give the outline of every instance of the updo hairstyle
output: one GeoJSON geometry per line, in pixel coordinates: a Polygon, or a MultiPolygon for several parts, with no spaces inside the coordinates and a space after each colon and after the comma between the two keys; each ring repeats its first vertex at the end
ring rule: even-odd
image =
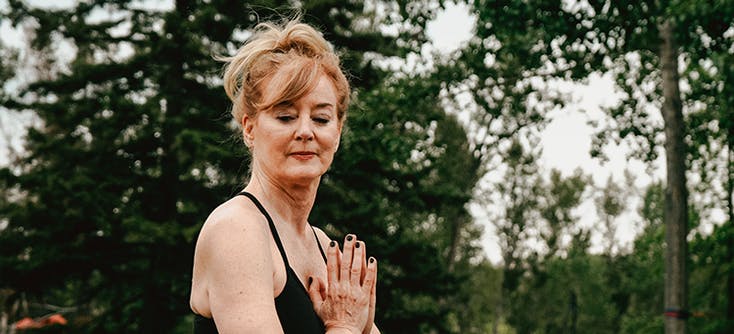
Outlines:
{"type": "Polygon", "coordinates": [[[311,91],[316,85],[320,76],[324,74],[333,81],[337,97],[337,116],[340,122],[344,120],[349,100],[349,84],[340,67],[339,59],[330,45],[314,28],[295,19],[282,26],[271,23],[260,23],[255,28],[253,34],[234,56],[219,58],[227,63],[224,70],[223,80],[226,93],[233,104],[231,113],[234,119],[241,127],[244,116],[255,117],[258,111],[267,110],[281,103],[296,100],[311,91]],[[276,91],[263,92],[268,83],[276,91]]]}

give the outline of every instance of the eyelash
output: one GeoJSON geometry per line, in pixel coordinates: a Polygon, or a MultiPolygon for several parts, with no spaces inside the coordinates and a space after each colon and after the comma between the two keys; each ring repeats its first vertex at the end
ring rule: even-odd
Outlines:
{"type": "Polygon", "coordinates": [[[291,121],[295,119],[295,117],[291,116],[278,116],[277,119],[282,122],[287,122],[291,121]]]}
{"type": "MultiPolygon", "coordinates": [[[[292,116],[278,116],[277,119],[282,122],[288,122],[292,121],[296,119],[296,117],[292,116]]],[[[330,121],[330,119],[319,117],[315,117],[311,119],[320,124],[328,124],[330,121]]]]}

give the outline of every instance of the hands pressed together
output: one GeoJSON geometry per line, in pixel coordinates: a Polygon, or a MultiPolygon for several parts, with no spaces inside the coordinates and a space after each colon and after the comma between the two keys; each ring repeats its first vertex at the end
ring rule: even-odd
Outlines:
{"type": "Polygon", "coordinates": [[[367,260],[365,243],[357,240],[356,236],[349,234],[345,239],[343,251],[339,250],[337,242],[332,240],[326,252],[327,262],[328,282],[326,283],[317,277],[309,277],[309,284],[308,291],[317,315],[321,318],[325,325],[327,332],[340,329],[353,333],[370,333],[374,322],[376,294],[377,261],[372,257],[367,260]]]}

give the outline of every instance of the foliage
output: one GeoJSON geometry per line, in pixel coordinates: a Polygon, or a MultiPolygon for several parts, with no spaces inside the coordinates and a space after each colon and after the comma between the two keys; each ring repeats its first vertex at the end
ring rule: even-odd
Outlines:
{"type": "Polygon", "coordinates": [[[459,297],[452,305],[452,315],[449,319],[449,324],[456,333],[507,333],[510,329],[501,312],[502,300],[501,290],[502,280],[502,270],[493,265],[485,260],[477,265],[473,265],[466,284],[462,284],[459,291],[459,297]]]}
{"type": "Polygon", "coordinates": [[[623,257],[620,261],[621,266],[620,270],[623,274],[620,289],[627,296],[627,306],[621,320],[621,333],[659,333],[664,329],[660,313],[663,303],[663,277],[664,273],[663,262],[664,246],[663,213],[664,190],[661,183],[655,183],[648,187],[643,196],[643,203],[639,209],[644,225],[643,231],[635,240],[633,252],[623,257]]]}
{"type": "MultiPolygon", "coordinates": [[[[654,161],[661,152],[663,125],[656,111],[663,106],[662,91],[663,79],[660,55],[661,50],[660,27],[666,21],[674,26],[674,39],[692,89],[683,93],[683,103],[686,108],[686,129],[676,138],[685,139],[690,148],[687,156],[699,165],[693,170],[705,179],[693,178],[703,192],[693,200],[701,209],[691,211],[692,223],[697,222],[704,209],[731,207],[731,179],[732,171],[726,134],[731,128],[729,106],[723,83],[729,78],[728,63],[721,62],[731,51],[734,10],[730,2],[716,1],[700,5],[685,1],[600,1],[578,2],[546,1],[477,1],[472,2],[478,20],[476,35],[461,57],[478,110],[478,122],[490,134],[510,132],[508,142],[524,136],[516,124],[527,126],[545,118],[542,107],[559,101],[541,84],[531,84],[556,79],[585,79],[590,72],[607,72],[612,74],[622,95],[621,103],[607,110],[611,120],[597,124],[598,136],[592,146],[592,155],[603,158],[603,145],[625,141],[633,145],[633,156],[648,161],[654,161]],[[540,110],[528,103],[533,97],[541,98],[540,110]],[[713,130],[718,139],[712,141],[703,134],[713,130]],[[712,191],[712,184],[716,185],[725,191],[712,191]]],[[[517,202],[527,201],[525,207],[519,210],[518,228],[498,233],[512,233],[511,239],[526,234],[525,225],[534,218],[525,209],[534,205],[535,197],[524,197],[517,202]]],[[[601,211],[613,229],[613,219],[612,196],[600,199],[601,211]]],[[[731,262],[730,251],[719,254],[721,263],[731,262]]],[[[525,259],[521,263],[527,268],[535,268],[541,265],[525,259]]],[[[490,140],[499,147],[503,146],[502,135],[497,135],[490,140]]],[[[682,219],[667,225],[686,227],[685,214],[682,219]]],[[[672,175],[685,188],[685,175],[672,175]]],[[[730,300],[734,300],[733,288],[716,287],[727,291],[730,300]]],[[[512,282],[512,276],[504,275],[510,287],[520,286],[512,282]]],[[[671,193],[686,193],[686,189],[667,189],[671,193]]],[[[734,307],[730,307],[727,313],[734,317],[734,307]]],[[[688,166],[681,163],[675,166],[682,170],[688,166]]],[[[536,193],[527,185],[525,192],[536,193]]],[[[514,323],[526,325],[528,319],[514,323]]],[[[512,248],[502,248],[506,252],[513,252],[512,248]]],[[[673,138],[667,138],[668,144],[674,143],[673,138]]],[[[675,158],[672,150],[667,158],[675,158]]],[[[616,303],[624,311],[624,303],[616,303]]],[[[505,155],[498,154],[511,163],[505,155]]],[[[725,244],[734,245],[728,239],[725,244]]]]}
{"type": "MultiPolygon", "coordinates": [[[[545,262],[542,270],[527,278],[513,294],[513,310],[510,321],[519,333],[545,332],[550,333],[616,333],[616,309],[611,297],[612,289],[610,289],[609,274],[610,267],[603,256],[587,254],[584,249],[575,249],[571,248],[568,257],[550,259],[545,262]],[[539,318],[537,314],[544,314],[539,318]]],[[[579,240],[578,246],[585,247],[584,242],[579,240]]],[[[584,238],[581,234],[576,238],[584,238]]]]}
{"type": "MultiPolygon", "coordinates": [[[[5,82],[9,79],[13,77],[13,73],[14,61],[17,61],[17,52],[0,41],[0,82],[5,82]]],[[[3,89],[2,93],[5,93],[3,89]]]]}
{"type": "Polygon", "coordinates": [[[536,331],[557,332],[567,332],[576,326],[579,319],[580,333],[585,328],[604,328],[598,322],[608,318],[604,310],[609,305],[593,305],[594,301],[604,303],[606,299],[588,298],[586,294],[597,289],[606,283],[602,275],[595,280],[592,276],[601,274],[605,270],[599,270],[598,259],[585,253],[588,248],[588,233],[574,226],[577,218],[573,212],[579,205],[589,182],[588,177],[579,172],[564,178],[559,171],[553,170],[547,178],[539,173],[536,158],[537,153],[516,140],[506,151],[507,167],[498,186],[499,195],[495,200],[505,211],[492,217],[500,242],[503,258],[501,291],[495,318],[505,319],[518,333],[532,333],[536,331]],[[596,316],[587,324],[586,312],[578,314],[578,302],[588,306],[596,316]],[[574,235],[571,243],[564,242],[563,236],[574,235]],[[538,317],[538,313],[548,316],[538,317]]]}

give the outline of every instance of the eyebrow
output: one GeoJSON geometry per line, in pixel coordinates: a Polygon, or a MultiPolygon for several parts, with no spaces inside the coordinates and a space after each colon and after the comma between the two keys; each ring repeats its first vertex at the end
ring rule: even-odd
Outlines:
{"type": "Polygon", "coordinates": [[[315,106],[315,108],[319,109],[324,108],[332,107],[333,109],[334,105],[332,104],[327,102],[323,102],[321,103],[317,103],[315,106]]]}

